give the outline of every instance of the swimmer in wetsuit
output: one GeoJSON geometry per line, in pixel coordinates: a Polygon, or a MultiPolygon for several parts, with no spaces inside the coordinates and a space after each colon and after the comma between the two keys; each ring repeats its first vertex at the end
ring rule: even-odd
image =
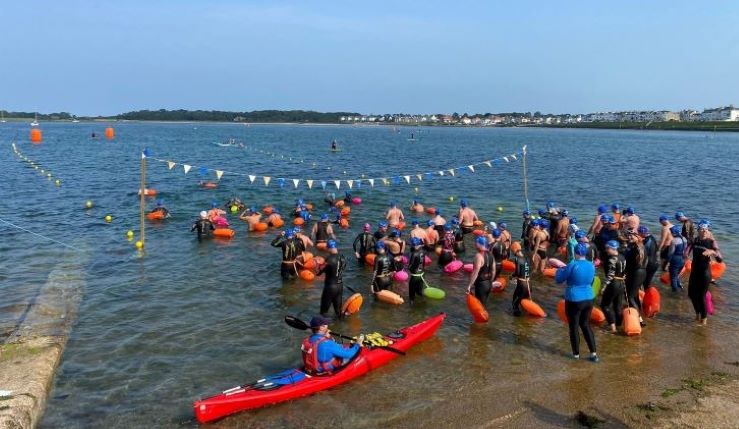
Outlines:
{"type": "Polygon", "coordinates": [[[421,297],[423,296],[422,292],[425,286],[425,281],[423,277],[425,273],[425,268],[424,264],[425,252],[423,249],[423,241],[417,237],[413,237],[410,239],[411,251],[409,261],[408,270],[410,275],[409,286],[409,301],[412,306],[416,296],[421,297]]]}
{"type": "Polygon", "coordinates": [[[325,263],[318,270],[317,275],[325,274],[324,287],[321,297],[320,312],[324,317],[332,306],[337,318],[343,317],[341,310],[343,302],[343,273],[347,264],[344,256],[338,253],[337,244],[335,240],[331,239],[327,243],[327,247],[329,254],[325,263]]]}
{"type": "Polygon", "coordinates": [[[717,242],[713,237],[710,231],[711,225],[709,221],[705,220],[698,223],[698,236],[694,241],[691,249],[692,253],[692,269],[690,275],[688,289],[688,295],[694,308],[696,315],[696,321],[701,325],[707,325],[706,294],[712,279],[710,263],[713,257],[719,264],[723,259],[717,242]]]}
{"type": "Polygon", "coordinates": [[[524,255],[521,245],[518,243],[513,243],[511,247],[511,252],[513,255],[508,259],[513,262],[515,267],[512,277],[516,280],[516,287],[513,294],[512,303],[512,312],[514,316],[518,316],[522,315],[520,304],[522,299],[530,299],[530,276],[531,272],[528,260],[524,255]]]}
{"type": "Polygon", "coordinates": [[[387,232],[388,225],[386,221],[380,221],[378,224],[378,230],[373,233],[374,238],[376,242],[378,242],[382,241],[387,238],[388,234],[388,230],[387,232]]]}
{"type": "Polygon", "coordinates": [[[523,250],[528,252],[530,248],[529,237],[529,231],[530,233],[532,219],[530,210],[526,209],[527,210],[523,210],[522,215],[523,220],[522,222],[521,243],[523,243],[523,250]]]}
{"type": "Polygon", "coordinates": [[[375,248],[376,254],[373,270],[373,278],[371,284],[371,290],[373,294],[381,290],[389,289],[392,283],[392,279],[390,278],[391,262],[386,252],[384,241],[376,242],[375,248]]]}
{"type": "Polygon", "coordinates": [[[644,281],[642,285],[644,291],[647,291],[649,287],[654,287],[652,280],[659,267],[658,244],[655,238],[651,234],[647,226],[641,225],[637,227],[637,232],[641,238],[647,258],[646,273],[644,281]]]}
{"type": "Polygon", "coordinates": [[[488,245],[487,239],[483,237],[477,237],[475,241],[476,248],[478,252],[474,257],[473,266],[473,270],[470,275],[470,280],[467,289],[467,293],[471,293],[474,286],[474,296],[485,306],[490,293],[492,289],[492,281],[496,274],[495,265],[495,261],[491,254],[487,251],[488,245]]]}
{"type": "Polygon", "coordinates": [[[453,217],[452,222],[452,226],[454,234],[454,250],[456,254],[463,254],[466,250],[464,240],[464,233],[461,228],[457,219],[453,217]]]}
{"type": "Polygon", "coordinates": [[[157,206],[150,212],[154,213],[159,212],[163,213],[164,218],[165,217],[169,217],[170,215],[168,210],[164,205],[162,200],[158,200],[157,202],[157,206]]]}
{"type": "Polygon", "coordinates": [[[371,228],[370,223],[365,223],[363,227],[363,232],[358,235],[355,239],[353,243],[353,248],[355,256],[357,260],[360,265],[364,264],[364,259],[367,254],[372,251],[375,246],[375,240],[372,233],[370,232],[371,228]]]}
{"type": "Polygon", "coordinates": [[[441,240],[441,252],[438,258],[437,262],[440,267],[444,267],[450,262],[454,260],[456,256],[454,252],[454,247],[455,241],[454,234],[452,230],[452,227],[449,223],[444,226],[444,234],[441,240]]]}
{"type": "Polygon", "coordinates": [[[286,231],[282,231],[270,244],[274,247],[280,247],[282,251],[282,260],[280,272],[283,279],[291,279],[297,275],[296,259],[305,249],[302,240],[296,238],[294,231],[291,229],[287,229],[286,231]]]}
{"type": "Polygon", "coordinates": [[[640,315],[640,324],[645,327],[645,323],[641,315],[642,311],[641,302],[639,295],[639,291],[643,283],[646,276],[646,269],[648,261],[644,246],[639,236],[635,232],[626,234],[629,244],[625,253],[626,263],[626,292],[628,301],[627,306],[637,309],[640,315]]]}
{"type": "Polygon", "coordinates": [[[682,227],[681,232],[688,242],[688,247],[691,247],[697,236],[696,228],[694,222],[689,218],[682,212],[678,211],[675,215],[675,219],[681,223],[682,223],[682,227]]]}
{"type": "Polygon", "coordinates": [[[622,319],[623,302],[625,289],[626,261],[624,256],[619,253],[619,243],[615,240],[609,240],[606,244],[606,258],[609,263],[603,265],[609,268],[605,271],[606,279],[605,284],[602,290],[602,296],[600,306],[606,317],[606,322],[611,333],[617,333],[617,326],[621,325],[622,319]]]}
{"type": "Polygon", "coordinates": [[[197,235],[198,241],[201,241],[203,237],[209,236],[215,229],[214,225],[208,218],[207,211],[201,211],[199,215],[199,219],[194,223],[191,229],[191,232],[197,230],[197,235]]]}
{"type": "Polygon", "coordinates": [[[332,227],[329,223],[329,218],[328,214],[323,213],[320,218],[320,222],[314,224],[311,233],[311,235],[314,239],[317,247],[322,243],[326,243],[330,239],[336,240],[336,237],[333,231],[332,227]]]}
{"type": "Polygon", "coordinates": [[[666,256],[672,291],[675,292],[683,288],[680,281],[679,275],[685,264],[685,257],[688,252],[688,248],[687,239],[682,236],[680,226],[674,225],[671,229],[671,234],[673,238],[667,249],[667,254],[666,256]]]}
{"type": "Polygon", "coordinates": [[[489,248],[490,252],[494,259],[495,263],[495,273],[502,273],[502,261],[508,258],[508,251],[505,247],[501,239],[501,232],[499,229],[495,229],[490,233],[494,241],[489,244],[489,248]]]}

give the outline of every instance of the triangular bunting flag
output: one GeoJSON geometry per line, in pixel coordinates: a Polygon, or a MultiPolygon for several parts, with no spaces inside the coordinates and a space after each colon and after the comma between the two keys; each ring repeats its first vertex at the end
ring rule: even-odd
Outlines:
{"type": "Polygon", "coordinates": [[[474,169],[474,165],[469,165],[468,167],[472,172],[476,171],[474,169]]]}
{"type": "Polygon", "coordinates": [[[264,176],[263,179],[265,186],[269,186],[270,180],[271,182],[271,177],[267,176],[264,176]]]}
{"type": "Polygon", "coordinates": [[[285,179],[283,178],[278,178],[278,184],[280,188],[283,188],[285,184],[285,179]]]}
{"type": "Polygon", "coordinates": [[[315,180],[310,179],[306,179],[306,183],[307,183],[309,189],[313,189],[312,188],[314,181],[315,180]]]}
{"type": "Polygon", "coordinates": [[[321,186],[324,191],[327,185],[327,181],[323,180],[319,183],[321,183],[321,186]]]}
{"type": "Polygon", "coordinates": [[[254,183],[254,182],[256,178],[256,176],[254,175],[249,175],[248,177],[250,181],[250,183],[254,183]]]}
{"type": "Polygon", "coordinates": [[[383,184],[387,186],[388,184],[389,186],[389,180],[387,178],[383,178],[381,179],[383,183],[383,184]]]}
{"type": "Polygon", "coordinates": [[[353,187],[354,180],[349,180],[345,181],[347,182],[349,188],[352,189],[353,187]]]}
{"type": "Polygon", "coordinates": [[[339,180],[334,180],[334,183],[337,189],[341,189],[340,188],[341,181],[339,180]]]}
{"type": "Polygon", "coordinates": [[[176,163],[171,161],[167,161],[169,171],[170,170],[172,170],[176,165],[176,163]]]}
{"type": "Polygon", "coordinates": [[[410,177],[409,175],[405,175],[404,178],[409,185],[410,182],[410,177]]]}
{"type": "Polygon", "coordinates": [[[492,162],[488,160],[489,161],[486,161],[483,163],[489,167],[492,167],[492,162]]]}
{"type": "Polygon", "coordinates": [[[506,161],[504,162],[509,162],[509,161],[508,157],[504,157],[502,158],[506,161]]]}
{"type": "Polygon", "coordinates": [[[515,154],[514,154],[512,156],[511,154],[511,158],[514,160],[517,160],[517,158],[515,154]]]}
{"type": "Polygon", "coordinates": [[[450,169],[448,170],[451,176],[455,176],[455,174],[454,169],[450,169]]]}
{"type": "Polygon", "coordinates": [[[444,171],[438,171],[438,173],[440,176],[444,176],[444,171]]]}
{"type": "Polygon", "coordinates": [[[223,171],[219,170],[215,170],[216,176],[218,180],[220,180],[224,173],[223,171]]]}
{"type": "Polygon", "coordinates": [[[189,165],[183,164],[183,169],[185,174],[187,174],[190,170],[192,167],[189,165]]]}
{"type": "Polygon", "coordinates": [[[423,176],[421,174],[417,174],[416,176],[419,181],[422,181],[423,180],[423,176]]]}
{"type": "Polygon", "coordinates": [[[361,187],[361,179],[357,180],[356,179],[356,184],[358,189],[362,188],[361,187]]]}
{"type": "Polygon", "coordinates": [[[294,188],[297,188],[300,181],[300,179],[292,179],[293,185],[294,183],[294,188]]]}
{"type": "Polygon", "coordinates": [[[368,179],[369,184],[370,182],[371,187],[375,186],[374,185],[374,183],[375,179],[368,179]]]}

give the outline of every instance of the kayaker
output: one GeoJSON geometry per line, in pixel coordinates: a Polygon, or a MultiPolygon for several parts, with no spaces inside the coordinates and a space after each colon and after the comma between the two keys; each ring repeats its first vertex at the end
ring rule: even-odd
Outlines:
{"type": "Polygon", "coordinates": [[[375,245],[375,240],[371,232],[371,227],[369,223],[365,223],[363,227],[363,232],[357,235],[353,243],[354,254],[357,259],[359,264],[364,264],[364,259],[367,254],[372,251],[375,245]]]}
{"type": "Polygon", "coordinates": [[[317,275],[325,274],[324,287],[321,297],[320,314],[325,316],[332,306],[337,319],[343,317],[341,310],[343,299],[343,273],[346,267],[346,260],[343,255],[339,254],[336,241],[332,239],[327,241],[327,249],[329,253],[325,263],[318,270],[317,275]]]}
{"type": "Polygon", "coordinates": [[[701,325],[707,325],[706,294],[712,279],[710,263],[712,257],[719,263],[723,261],[721,253],[717,242],[713,237],[710,231],[711,225],[709,221],[704,221],[698,223],[698,236],[693,243],[692,250],[692,269],[690,275],[688,289],[688,295],[693,305],[696,315],[696,321],[701,325]]]}
{"type": "Polygon", "coordinates": [[[274,247],[280,247],[282,251],[282,260],[280,272],[283,279],[290,279],[297,275],[296,261],[296,257],[305,250],[302,240],[296,238],[293,229],[288,229],[282,232],[270,243],[274,247]]]}
{"type": "Polygon", "coordinates": [[[531,269],[527,258],[525,257],[520,243],[514,242],[511,246],[511,252],[513,255],[508,259],[515,264],[515,268],[512,276],[516,281],[516,287],[513,294],[512,303],[512,311],[514,316],[521,316],[522,312],[520,306],[521,299],[530,299],[530,279],[531,269]]]}
{"type": "Polygon", "coordinates": [[[373,273],[373,278],[371,284],[372,293],[378,292],[381,290],[388,289],[392,283],[390,276],[391,266],[391,262],[386,252],[385,245],[386,244],[382,241],[376,243],[375,247],[376,255],[374,262],[373,273]]]}
{"type": "Polygon", "coordinates": [[[602,292],[602,296],[600,306],[605,315],[609,330],[612,334],[617,332],[617,326],[620,326],[622,322],[622,314],[625,285],[626,261],[623,255],[619,254],[619,243],[615,240],[610,240],[605,245],[607,262],[603,265],[609,268],[605,271],[606,279],[602,292]]]}
{"type": "Polygon", "coordinates": [[[364,338],[362,334],[352,346],[348,347],[343,346],[335,342],[330,335],[330,331],[328,326],[331,320],[321,316],[316,316],[311,319],[310,324],[312,334],[302,342],[301,350],[304,366],[304,371],[310,375],[314,375],[331,373],[338,369],[358,354],[362,343],[364,342],[364,338]]]}
{"type": "Polygon", "coordinates": [[[477,237],[475,241],[476,248],[478,252],[475,256],[473,263],[473,270],[470,275],[470,280],[467,289],[467,293],[471,293],[474,285],[474,295],[484,306],[492,289],[492,279],[496,276],[495,261],[491,254],[487,251],[488,247],[488,243],[486,237],[477,237]]]}
{"type": "Polygon", "coordinates": [[[412,306],[415,298],[417,296],[421,297],[425,282],[423,277],[425,272],[424,260],[425,258],[425,252],[423,249],[423,241],[417,237],[413,237],[410,239],[411,251],[409,261],[408,270],[410,275],[409,286],[409,301],[412,306]]]}
{"type": "Polygon", "coordinates": [[[206,211],[201,211],[199,215],[199,219],[195,221],[191,228],[191,232],[197,230],[197,237],[200,242],[204,236],[210,235],[211,231],[215,230],[213,223],[208,219],[208,215],[206,211]]]}
{"type": "Polygon", "coordinates": [[[565,292],[565,310],[568,321],[570,341],[574,360],[580,358],[579,348],[580,340],[578,332],[578,325],[582,332],[591,354],[588,359],[594,362],[598,362],[595,338],[589,322],[593,306],[594,297],[592,287],[595,271],[594,264],[586,259],[587,247],[580,242],[575,249],[575,260],[557,270],[555,278],[557,283],[566,283],[565,292]]]}

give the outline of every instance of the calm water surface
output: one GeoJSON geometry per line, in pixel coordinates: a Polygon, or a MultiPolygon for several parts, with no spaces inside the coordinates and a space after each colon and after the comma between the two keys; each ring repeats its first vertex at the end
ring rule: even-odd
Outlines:
{"type": "MultiPolygon", "coordinates": [[[[147,185],[156,189],[174,216],[162,224],[147,224],[147,253],[142,259],[125,238],[126,230],[137,230],[140,150],[148,146],[155,157],[198,166],[270,177],[341,179],[423,173],[496,158],[529,147],[530,201],[537,208],[552,198],[586,223],[599,202],[633,203],[645,223],[655,231],[659,214],[685,210],[693,218],[709,217],[729,265],[738,258],[739,246],[734,224],[739,207],[732,191],[739,178],[739,134],[515,129],[475,129],[363,127],[202,124],[116,124],[116,141],[89,138],[92,131],[102,134],[103,124],[43,124],[44,144],[33,146],[27,142],[27,125],[1,124],[0,166],[5,183],[0,190],[0,218],[78,248],[74,251],[5,225],[0,247],[0,334],[10,335],[28,307],[51,282],[63,288],[66,277],[82,276],[86,287],[70,299],[82,298],[41,427],[194,427],[192,400],[298,363],[301,334],[280,321],[286,313],[308,318],[317,311],[322,283],[282,282],[279,276],[279,251],[268,244],[276,232],[249,234],[241,221],[231,219],[238,235],[231,241],[198,242],[188,229],[197,212],[236,194],[249,205],[276,204],[285,211],[297,197],[320,203],[322,190],[276,186],[225,174],[216,190],[199,190],[197,167],[186,176],[179,165],[171,172],[165,164],[150,162],[147,185]],[[64,182],[60,189],[14,155],[9,144],[14,138],[22,152],[64,182]],[[214,143],[233,138],[256,150],[217,147],[214,143]],[[343,151],[330,154],[327,146],[336,137],[343,151]],[[96,204],[90,211],[83,208],[88,198],[96,204]],[[102,219],[107,213],[115,219],[108,225],[102,219]],[[407,140],[413,130],[418,141],[407,140]]],[[[717,310],[708,328],[693,327],[693,312],[686,294],[674,295],[663,288],[663,311],[638,338],[597,334],[601,365],[570,361],[566,327],[556,318],[555,307],[562,288],[543,278],[535,278],[533,295],[552,317],[539,320],[508,315],[512,290],[490,298],[491,323],[474,326],[464,304],[465,275],[443,276],[434,263],[426,279],[447,291],[447,299],[415,306],[390,307],[367,299],[360,314],[333,327],[348,333],[392,330],[444,310],[450,315],[437,336],[391,364],[345,386],[309,398],[225,419],[214,427],[443,427],[483,424],[504,425],[569,426],[574,411],[593,407],[617,422],[625,419],[626,407],[643,401],[693,374],[732,370],[723,363],[737,360],[737,273],[730,268],[713,292],[717,310]]],[[[406,206],[414,197],[451,215],[464,196],[485,220],[505,220],[518,235],[524,202],[521,164],[513,161],[453,178],[436,178],[416,184],[353,190],[365,203],[353,208],[351,229],[337,233],[345,255],[364,221],[375,225],[391,198],[406,206]]],[[[367,292],[370,271],[350,264],[345,283],[367,292]]]]}

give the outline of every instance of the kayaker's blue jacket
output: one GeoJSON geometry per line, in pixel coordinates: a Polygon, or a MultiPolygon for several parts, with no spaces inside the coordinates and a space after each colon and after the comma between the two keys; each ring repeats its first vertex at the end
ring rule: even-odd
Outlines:
{"type": "Polygon", "coordinates": [[[564,267],[557,270],[555,279],[558,284],[566,281],[567,285],[565,289],[565,301],[576,302],[590,300],[594,299],[592,284],[595,273],[594,263],[584,259],[577,259],[572,261],[564,267]]]}
{"type": "MultiPolygon", "coordinates": [[[[335,358],[342,359],[352,359],[359,351],[359,344],[355,344],[348,348],[345,347],[337,343],[334,340],[330,339],[329,340],[321,342],[318,347],[318,359],[320,363],[326,363],[331,361],[335,358]]],[[[310,338],[310,343],[314,343],[325,336],[319,334],[313,334],[310,338]]]]}

